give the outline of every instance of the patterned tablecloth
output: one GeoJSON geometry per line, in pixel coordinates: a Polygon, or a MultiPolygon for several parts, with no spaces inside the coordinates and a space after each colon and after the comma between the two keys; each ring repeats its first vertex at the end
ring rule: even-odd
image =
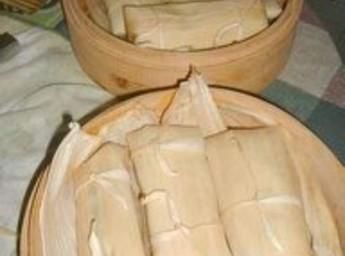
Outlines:
{"type": "MultiPolygon", "coordinates": [[[[16,242],[15,235],[17,229],[21,205],[30,180],[44,158],[52,152],[66,130],[66,121],[73,119],[77,120],[94,109],[113,98],[113,97],[98,87],[82,72],[72,52],[63,22],[56,27],[56,31],[43,30],[2,15],[0,19],[0,34],[7,31],[15,35],[20,44],[16,54],[6,55],[0,54],[0,173],[0,256],[16,255],[15,246],[16,242]],[[64,33],[65,38],[55,31],[64,33]]],[[[340,35],[334,42],[325,28],[334,21],[329,22],[329,14],[321,16],[323,23],[309,7],[305,6],[298,27],[296,39],[288,65],[278,79],[271,84],[262,94],[264,98],[282,107],[295,116],[317,134],[333,151],[344,164],[345,162],[345,68],[341,61],[340,52],[342,52],[341,32],[345,29],[331,30],[333,36],[340,35]]],[[[310,0],[310,4],[317,10],[322,8],[322,1],[310,0]]],[[[340,6],[337,0],[330,3],[340,6]]]]}

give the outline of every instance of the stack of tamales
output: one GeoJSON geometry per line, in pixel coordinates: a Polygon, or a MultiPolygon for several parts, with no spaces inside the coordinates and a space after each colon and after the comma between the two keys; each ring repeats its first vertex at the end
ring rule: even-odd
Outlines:
{"type": "Polygon", "coordinates": [[[290,132],[278,126],[245,129],[233,129],[226,127],[206,83],[199,74],[193,72],[189,80],[181,84],[168,108],[159,114],[136,103],[129,109],[122,112],[120,116],[105,125],[97,135],[90,135],[79,129],[78,125],[73,125],[72,130],[60,147],[52,163],[41,209],[41,238],[45,256],[65,255],[106,256],[124,255],[133,256],[258,256],[286,256],[290,255],[309,256],[343,256],[336,224],[318,183],[312,175],[312,166],[307,158],[303,159],[289,147],[290,132]]]}
{"type": "Polygon", "coordinates": [[[193,51],[218,47],[245,40],[257,34],[266,28],[271,23],[278,18],[282,11],[283,5],[282,1],[274,0],[199,0],[195,1],[189,0],[86,0],[90,15],[97,24],[117,36],[141,47],[180,51],[193,51]]]}

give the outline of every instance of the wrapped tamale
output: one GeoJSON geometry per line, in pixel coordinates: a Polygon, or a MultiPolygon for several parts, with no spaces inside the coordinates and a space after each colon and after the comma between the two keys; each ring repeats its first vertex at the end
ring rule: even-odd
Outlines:
{"type": "Polygon", "coordinates": [[[306,220],[308,224],[312,239],[312,247],[315,252],[315,255],[320,256],[342,256],[344,255],[341,248],[340,240],[335,221],[333,216],[321,190],[320,185],[308,174],[302,181],[303,196],[305,208],[306,216],[306,220]]]}
{"type": "Polygon", "coordinates": [[[109,18],[110,22],[111,32],[115,35],[122,38],[125,38],[126,34],[124,20],[123,12],[123,8],[128,5],[134,5],[153,4],[157,4],[163,2],[160,0],[103,0],[107,10],[107,14],[109,18]]]}
{"type": "Polygon", "coordinates": [[[103,256],[123,255],[140,256],[146,255],[145,237],[144,218],[139,206],[138,191],[134,178],[131,172],[131,168],[126,148],[112,143],[106,143],[99,148],[94,154],[77,169],[74,172],[74,182],[76,202],[77,235],[78,245],[78,255],[103,256]]]}
{"type": "Polygon", "coordinates": [[[42,243],[42,256],[59,256],[64,255],[73,256],[77,256],[77,243],[76,234],[75,211],[75,201],[71,171],[77,167],[86,159],[100,146],[102,142],[100,138],[88,134],[81,130],[77,123],[70,123],[71,132],[65,137],[55,154],[51,164],[48,170],[48,174],[46,186],[43,192],[41,205],[39,210],[40,214],[39,224],[40,236],[42,243]]]}
{"type": "MultiPolygon", "coordinates": [[[[125,27],[123,11],[126,5],[127,6],[137,6],[155,4],[162,4],[170,2],[186,2],[189,0],[100,0],[103,1],[106,7],[108,16],[110,20],[111,25],[110,25],[112,33],[117,36],[121,38],[125,38],[126,36],[126,31],[125,27]]],[[[96,1],[94,0],[87,0],[90,1],[96,1]]]]}
{"type": "Polygon", "coordinates": [[[202,76],[197,71],[193,69],[191,74],[187,81],[181,82],[172,101],[169,105],[162,118],[161,123],[169,125],[199,126],[204,136],[211,135],[227,129],[226,127],[213,98],[206,82],[202,76]]]}
{"type": "Polygon", "coordinates": [[[324,196],[320,185],[313,174],[313,170],[315,170],[315,164],[311,159],[311,157],[299,147],[291,134],[286,131],[284,133],[290,153],[296,166],[296,169],[299,175],[305,211],[306,219],[312,238],[312,246],[316,256],[340,256],[344,255],[342,251],[339,235],[334,217],[324,196]]]}
{"type": "Polygon", "coordinates": [[[309,230],[306,222],[299,180],[292,160],[289,156],[288,150],[284,142],[284,138],[279,127],[270,127],[266,128],[241,130],[231,130],[207,138],[207,154],[219,201],[220,210],[228,241],[234,255],[245,255],[249,256],[262,255],[313,255],[309,230]]]}
{"type": "Polygon", "coordinates": [[[135,104],[132,109],[124,109],[117,119],[102,127],[101,131],[97,135],[91,135],[81,131],[78,124],[72,124],[72,130],[68,136],[63,141],[55,155],[49,170],[47,185],[43,195],[42,204],[40,211],[40,227],[43,250],[44,256],[77,255],[76,227],[75,218],[75,200],[73,190],[73,183],[71,175],[71,171],[75,168],[103,143],[107,141],[111,141],[124,144],[125,142],[125,134],[130,131],[139,128],[148,123],[158,123],[159,119],[154,112],[146,109],[139,104],[135,104]],[[64,207],[59,207],[59,205],[64,205],[64,207]]]}
{"type": "Polygon", "coordinates": [[[143,1],[139,0],[103,0],[107,10],[107,14],[109,18],[110,22],[111,32],[115,35],[122,38],[125,38],[125,30],[123,12],[123,7],[128,4],[132,5],[136,5],[141,3],[143,1]]]}
{"type": "MultiPolygon", "coordinates": [[[[124,38],[125,36],[125,30],[124,23],[122,7],[129,1],[123,0],[116,1],[110,0],[104,0],[104,3],[107,9],[107,14],[109,18],[111,31],[113,34],[119,37],[124,38]]],[[[139,3],[141,1],[139,0],[138,0],[139,3]]],[[[137,1],[133,2],[137,3],[137,1]]]]}
{"type": "Polygon", "coordinates": [[[244,40],[258,33],[268,26],[268,21],[266,17],[265,10],[261,0],[236,0],[234,1],[222,0],[220,1],[204,1],[198,2],[176,3],[134,6],[125,6],[124,11],[124,16],[127,35],[127,40],[141,47],[182,51],[186,51],[206,49],[227,45],[236,42],[244,40]]]}
{"type": "Polygon", "coordinates": [[[145,206],[152,249],[154,256],[185,255],[192,256],[203,255],[208,256],[215,255],[219,256],[230,255],[219,216],[216,196],[208,168],[202,134],[198,128],[179,126],[147,126],[129,134],[128,139],[131,155],[135,168],[139,186],[143,194],[142,202],[145,206]]]}
{"type": "Polygon", "coordinates": [[[157,114],[153,111],[149,109],[138,103],[136,103],[130,108],[126,109],[117,116],[117,118],[103,126],[99,132],[99,136],[103,138],[106,141],[111,141],[118,144],[125,145],[127,144],[126,139],[126,134],[132,131],[140,128],[146,125],[153,124],[159,124],[159,118],[157,114]]]}

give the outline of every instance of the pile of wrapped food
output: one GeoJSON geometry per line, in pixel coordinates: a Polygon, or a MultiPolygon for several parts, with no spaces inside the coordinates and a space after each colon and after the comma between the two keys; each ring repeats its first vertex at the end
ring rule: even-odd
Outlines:
{"type": "Polygon", "coordinates": [[[281,14],[284,3],[279,0],[172,0],[104,0],[100,3],[101,0],[86,0],[91,18],[102,27],[117,36],[141,47],[180,51],[189,51],[213,48],[231,44],[245,40],[257,34],[269,26],[281,14]]]}
{"type": "Polygon", "coordinates": [[[40,211],[40,228],[43,251],[45,256],[71,255],[98,256],[126,255],[131,256],[244,256],[270,255],[329,256],[343,256],[335,222],[318,183],[307,160],[289,148],[290,133],[278,126],[244,129],[227,128],[207,86],[200,74],[193,73],[187,81],[181,83],[167,109],[160,115],[138,103],[133,103],[131,107],[121,112],[116,119],[108,121],[97,134],[86,133],[76,124],[71,124],[71,130],[60,146],[51,164],[40,211]]]}

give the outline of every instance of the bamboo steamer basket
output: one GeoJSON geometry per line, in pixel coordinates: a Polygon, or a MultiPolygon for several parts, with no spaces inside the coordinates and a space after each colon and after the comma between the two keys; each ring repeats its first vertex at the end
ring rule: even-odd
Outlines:
{"type": "MultiPolygon", "coordinates": [[[[186,76],[191,65],[195,66],[207,79],[212,84],[223,84],[235,88],[255,93],[259,92],[275,79],[286,64],[294,38],[296,26],[303,4],[303,0],[288,0],[280,17],[269,27],[257,35],[243,42],[219,48],[194,52],[175,52],[141,48],[115,37],[95,24],[89,16],[89,11],[84,0],[63,0],[64,9],[74,51],[83,69],[95,81],[113,94],[123,94],[155,88],[175,85],[178,79],[186,76]]],[[[101,10],[100,6],[96,7],[103,0],[94,0],[95,9],[101,10]]]]}
{"type": "MultiPolygon", "coordinates": [[[[295,143],[301,146],[298,150],[307,152],[310,158],[316,163],[314,173],[316,177],[319,181],[335,217],[343,245],[345,249],[345,169],[326,146],[313,134],[299,122],[287,113],[268,103],[253,96],[231,90],[220,88],[212,88],[211,91],[216,102],[227,125],[231,127],[260,127],[272,125],[280,125],[290,131],[294,138],[295,143]]],[[[41,204],[42,194],[45,187],[48,173],[46,171],[40,172],[30,196],[29,200],[24,212],[20,237],[20,256],[42,256],[39,223],[39,211],[41,204]]],[[[167,90],[162,90],[141,95],[113,106],[84,125],[82,129],[92,134],[97,134],[102,126],[115,119],[124,111],[133,107],[133,103],[140,103],[144,106],[154,110],[160,113],[167,107],[174,95],[175,90],[171,89],[167,90]]]]}

